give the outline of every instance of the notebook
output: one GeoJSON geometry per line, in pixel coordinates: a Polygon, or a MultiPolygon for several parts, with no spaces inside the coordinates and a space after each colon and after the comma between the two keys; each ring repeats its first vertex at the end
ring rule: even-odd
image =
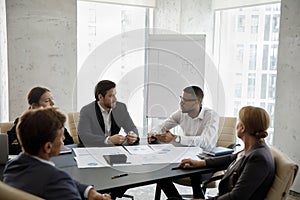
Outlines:
{"type": "Polygon", "coordinates": [[[219,156],[224,155],[231,154],[235,151],[234,150],[229,148],[218,146],[219,147],[215,147],[211,150],[209,151],[205,151],[204,149],[203,153],[208,155],[215,156],[219,156]]]}

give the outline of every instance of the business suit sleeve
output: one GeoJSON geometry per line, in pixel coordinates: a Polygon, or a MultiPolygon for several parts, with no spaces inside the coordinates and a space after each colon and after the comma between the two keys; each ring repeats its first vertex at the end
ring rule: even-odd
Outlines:
{"type": "Polygon", "coordinates": [[[107,146],[104,142],[105,138],[105,135],[101,128],[97,119],[96,113],[94,108],[94,104],[90,104],[88,105],[83,107],[80,111],[80,116],[78,126],[78,134],[80,139],[84,146],[96,147],[99,146],[107,146]]]}
{"type": "Polygon", "coordinates": [[[120,102],[118,102],[115,110],[112,110],[115,121],[118,126],[123,128],[126,134],[127,133],[130,131],[132,131],[135,133],[139,136],[138,130],[137,129],[129,113],[125,104],[120,102]]]}
{"type": "MultiPolygon", "coordinates": [[[[66,173],[60,170],[55,170],[51,176],[49,175],[50,178],[47,180],[50,181],[46,184],[45,189],[46,189],[44,195],[42,195],[43,198],[50,199],[70,199],[78,200],[82,198],[83,194],[76,185],[76,182],[66,173]]],[[[37,184],[39,184],[39,181],[37,181],[37,184]]]]}
{"type": "Polygon", "coordinates": [[[216,200],[236,200],[240,199],[247,200],[251,198],[254,194],[255,192],[259,191],[259,188],[266,179],[270,172],[269,167],[270,166],[268,162],[263,154],[252,154],[247,160],[245,165],[242,171],[236,173],[241,173],[236,183],[231,191],[219,196],[211,199],[216,200]]]}

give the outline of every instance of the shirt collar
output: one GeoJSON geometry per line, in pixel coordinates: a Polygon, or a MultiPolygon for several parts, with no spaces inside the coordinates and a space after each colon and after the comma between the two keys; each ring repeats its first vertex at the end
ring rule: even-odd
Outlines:
{"type": "Polygon", "coordinates": [[[110,113],[112,109],[109,110],[109,112],[106,111],[101,105],[99,101],[97,102],[100,109],[102,113],[110,114],[109,113],[110,113]]]}
{"type": "Polygon", "coordinates": [[[196,118],[200,118],[199,119],[203,120],[205,111],[206,111],[206,108],[204,107],[202,107],[200,112],[196,118]]]}
{"type": "Polygon", "coordinates": [[[48,164],[52,166],[56,166],[54,165],[56,164],[51,161],[45,160],[40,158],[36,156],[30,156],[40,161],[41,162],[48,164]]]}

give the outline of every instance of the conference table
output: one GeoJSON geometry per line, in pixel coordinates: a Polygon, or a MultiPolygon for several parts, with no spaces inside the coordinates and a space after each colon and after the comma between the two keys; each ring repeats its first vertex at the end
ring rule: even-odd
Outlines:
{"type": "MultiPolygon", "coordinates": [[[[59,155],[50,159],[55,163],[55,165],[59,168],[66,172],[73,178],[81,182],[93,185],[95,189],[99,192],[103,193],[108,192],[115,190],[122,189],[127,189],[147,185],[156,183],[163,180],[173,180],[185,177],[187,177],[196,173],[207,173],[219,171],[225,168],[208,168],[186,169],[172,169],[178,167],[177,163],[154,164],[134,165],[128,165],[116,166],[93,168],[78,168],[77,164],[74,158],[75,155],[73,151],[72,153],[59,155]]],[[[1,177],[2,175],[2,169],[1,170],[1,177]]],[[[160,199],[157,196],[156,199],[160,199]]]]}
{"type": "Polygon", "coordinates": [[[156,183],[163,180],[173,180],[185,177],[187,177],[196,173],[206,173],[215,172],[226,168],[208,168],[186,169],[181,169],[175,168],[179,165],[176,163],[155,164],[133,165],[128,165],[106,167],[94,168],[78,168],[77,164],[74,158],[74,152],[71,154],[65,154],[57,156],[52,158],[52,160],[56,165],[58,167],[69,174],[73,178],[84,183],[92,184],[97,191],[103,193],[112,191],[117,189],[127,189],[151,184],[156,183]]]}

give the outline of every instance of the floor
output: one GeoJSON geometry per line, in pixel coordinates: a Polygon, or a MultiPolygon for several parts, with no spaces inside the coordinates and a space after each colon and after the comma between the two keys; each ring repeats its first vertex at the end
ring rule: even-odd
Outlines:
{"type": "MultiPolygon", "coordinates": [[[[134,199],[137,200],[152,200],[154,199],[155,189],[156,184],[152,184],[152,185],[145,186],[136,188],[130,189],[126,192],[126,194],[134,196],[134,199]]],[[[191,188],[189,187],[183,186],[176,184],[176,186],[180,194],[191,194],[191,188]]],[[[300,194],[298,193],[293,193],[293,192],[288,196],[287,200],[300,200],[300,194]]],[[[207,193],[205,194],[209,195],[213,195],[217,193],[217,189],[208,189],[207,193]]],[[[161,199],[161,200],[165,200],[167,199],[163,193],[162,192],[161,199]]],[[[119,200],[126,200],[130,198],[126,198],[122,197],[124,198],[119,198],[119,200]]]]}

